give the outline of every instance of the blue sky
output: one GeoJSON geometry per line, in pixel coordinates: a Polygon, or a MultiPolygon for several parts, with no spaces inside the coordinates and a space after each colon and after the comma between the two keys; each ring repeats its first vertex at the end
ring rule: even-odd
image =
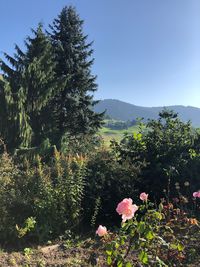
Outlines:
{"type": "Polygon", "coordinates": [[[99,99],[112,98],[119,99],[136,105],[149,106],[158,106],[179,104],[200,107],[200,0],[194,0],[71,0],[1,0],[0,11],[1,9],[0,23],[1,29],[0,50],[13,55],[14,42],[23,47],[23,39],[30,34],[30,27],[36,27],[40,20],[47,27],[58,14],[65,5],[74,5],[80,15],[85,21],[84,32],[89,35],[89,41],[94,40],[94,53],[95,61],[92,73],[97,74],[99,87],[95,97],[99,99]]]}

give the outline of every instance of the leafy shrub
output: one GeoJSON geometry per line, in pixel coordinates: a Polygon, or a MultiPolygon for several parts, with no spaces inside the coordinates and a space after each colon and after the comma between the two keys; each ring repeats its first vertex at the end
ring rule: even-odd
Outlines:
{"type": "Polygon", "coordinates": [[[11,158],[5,152],[0,159],[0,211],[1,215],[0,220],[0,237],[1,241],[7,241],[16,240],[19,234],[19,230],[25,229],[25,235],[27,232],[27,238],[33,238],[42,241],[56,237],[60,234],[63,234],[65,230],[77,227],[82,214],[81,203],[83,196],[85,183],[84,179],[85,175],[85,163],[86,159],[81,156],[69,156],[67,157],[55,150],[55,154],[50,164],[43,164],[39,155],[33,165],[26,161],[20,166],[15,166],[11,158]],[[35,221],[34,227],[31,227],[31,231],[26,231],[27,220],[32,217],[35,221]]]}
{"type": "Polygon", "coordinates": [[[76,155],[77,153],[91,156],[93,154],[98,150],[102,143],[102,139],[97,135],[85,134],[81,134],[76,136],[72,136],[69,134],[65,134],[62,138],[60,147],[60,151],[64,154],[66,155],[69,154],[76,155]]]}
{"type": "Polygon", "coordinates": [[[88,160],[87,167],[85,194],[83,206],[85,221],[87,225],[92,219],[92,223],[94,226],[94,217],[98,221],[111,222],[116,219],[116,215],[114,211],[114,203],[127,195],[131,196],[137,194],[137,189],[135,185],[138,179],[138,177],[142,163],[138,162],[136,164],[132,164],[127,160],[120,163],[112,152],[104,149],[101,149],[91,158],[88,160]],[[102,205],[104,209],[102,213],[102,205]]]}
{"type": "Polygon", "coordinates": [[[12,241],[16,236],[15,229],[15,225],[19,220],[19,216],[26,216],[26,210],[24,209],[23,200],[22,202],[19,186],[21,185],[21,192],[23,192],[23,184],[21,184],[21,178],[21,174],[19,170],[14,164],[8,154],[5,151],[0,157],[0,215],[1,213],[0,220],[0,236],[1,242],[7,240],[12,241]],[[19,214],[17,208],[19,205],[21,202],[21,208],[19,214]]]}
{"type": "Polygon", "coordinates": [[[50,237],[54,237],[62,233],[67,229],[76,229],[77,226],[81,217],[81,202],[83,197],[85,181],[84,182],[85,172],[85,160],[82,156],[72,157],[67,157],[57,152],[56,153],[52,162],[52,166],[42,165],[39,158],[38,163],[38,167],[33,174],[33,179],[34,183],[33,186],[35,194],[34,203],[34,215],[38,224],[37,230],[39,236],[50,237]]]}
{"type": "MultiPolygon", "coordinates": [[[[163,110],[159,115],[158,120],[151,120],[147,123],[146,128],[142,127],[138,134],[130,135],[126,135],[120,143],[113,141],[112,147],[121,162],[128,160],[133,163],[143,161],[147,163],[142,169],[141,174],[141,178],[137,186],[141,190],[145,190],[151,193],[158,200],[164,196],[163,190],[166,191],[169,197],[177,194],[174,184],[178,181],[182,186],[185,181],[189,181],[191,185],[200,188],[199,170],[200,166],[200,138],[198,133],[192,128],[190,123],[185,123],[181,122],[176,114],[170,111],[163,110]]],[[[191,188],[193,191],[195,188],[191,188]]]]}

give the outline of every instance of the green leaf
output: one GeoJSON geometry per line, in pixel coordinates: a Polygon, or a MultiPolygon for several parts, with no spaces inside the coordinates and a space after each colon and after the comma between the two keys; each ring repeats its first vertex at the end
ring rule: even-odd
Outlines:
{"type": "Polygon", "coordinates": [[[126,244],[125,243],[124,239],[121,239],[120,244],[122,245],[126,244]]]}
{"type": "Polygon", "coordinates": [[[181,243],[178,243],[177,247],[178,251],[183,251],[184,247],[181,243]]]}
{"type": "Polygon", "coordinates": [[[152,240],[154,237],[154,233],[150,230],[145,234],[147,235],[145,235],[148,240],[152,240]]]}
{"type": "Polygon", "coordinates": [[[123,264],[121,260],[117,262],[117,267],[123,267],[123,264]]]}
{"type": "Polygon", "coordinates": [[[125,266],[126,267],[132,267],[132,264],[129,262],[127,262],[125,266]]]}
{"type": "Polygon", "coordinates": [[[141,221],[138,225],[138,231],[141,235],[145,230],[145,223],[141,221]]]}
{"type": "Polygon", "coordinates": [[[163,204],[161,202],[159,205],[159,211],[162,211],[163,209],[163,204]]]}
{"type": "Polygon", "coordinates": [[[112,254],[112,251],[110,250],[106,250],[106,254],[109,256],[113,255],[112,254]]]}
{"type": "Polygon", "coordinates": [[[112,264],[112,259],[109,255],[107,258],[107,264],[110,265],[112,264]]]}
{"type": "Polygon", "coordinates": [[[157,219],[162,220],[162,214],[159,212],[155,212],[154,214],[157,219]]]}
{"type": "Polygon", "coordinates": [[[116,242],[115,247],[117,250],[119,248],[120,244],[116,242]]]}
{"type": "Polygon", "coordinates": [[[147,264],[148,262],[148,255],[147,254],[144,250],[140,252],[139,255],[139,259],[142,263],[147,264]]]}
{"type": "Polygon", "coordinates": [[[177,249],[177,245],[173,243],[171,243],[170,246],[171,249],[177,249]]]}

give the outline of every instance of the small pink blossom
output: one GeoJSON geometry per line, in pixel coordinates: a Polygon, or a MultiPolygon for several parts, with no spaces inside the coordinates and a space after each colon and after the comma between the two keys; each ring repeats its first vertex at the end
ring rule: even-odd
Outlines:
{"type": "Polygon", "coordinates": [[[117,213],[120,215],[122,215],[122,219],[124,223],[125,221],[133,218],[135,213],[138,209],[138,206],[134,204],[132,204],[132,199],[130,198],[125,198],[124,200],[119,203],[116,209],[117,213]]]}
{"type": "Polygon", "coordinates": [[[97,228],[96,234],[101,237],[107,234],[108,232],[107,233],[107,228],[105,226],[99,225],[98,230],[97,228]]]}
{"type": "Polygon", "coordinates": [[[140,199],[143,201],[147,202],[148,198],[148,194],[147,194],[144,192],[140,194],[140,199]]]}
{"type": "Polygon", "coordinates": [[[194,198],[200,198],[200,191],[196,192],[194,192],[193,195],[194,198]]]}

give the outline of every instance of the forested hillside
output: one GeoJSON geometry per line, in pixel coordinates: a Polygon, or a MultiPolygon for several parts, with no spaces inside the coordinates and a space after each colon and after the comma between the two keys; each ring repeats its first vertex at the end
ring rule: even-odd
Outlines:
{"type": "MultiPolygon", "coordinates": [[[[165,107],[144,107],[138,106],[124,102],[119,100],[111,99],[104,99],[106,100],[102,100],[93,108],[97,112],[102,112],[106,110],[106,114],[112,118],[118,120],[124,120],[122,121],[132,120],[138,118],[144,118],[144,121],[147,121],[149,119],[157,119],[159,112],[165,107]]],[[[196,127],[200,127],[200,108],[191,107],[189,106],[185,107],[185,106],[176,105],[174,106],[167,106],[164,108],[171,110],[175,111],[174,112],[178,113],[182,121],[186,122],[189,120],[191,120],[192,125],[196,127]]]]}

